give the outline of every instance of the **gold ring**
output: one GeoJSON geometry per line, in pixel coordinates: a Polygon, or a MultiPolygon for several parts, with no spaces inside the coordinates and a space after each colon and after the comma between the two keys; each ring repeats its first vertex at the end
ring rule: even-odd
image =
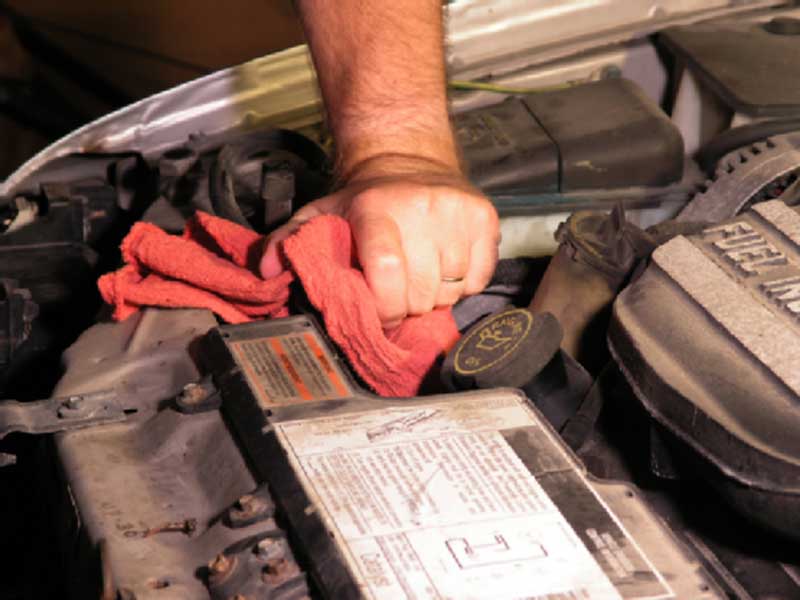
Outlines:
{"type": "Polygon", "coordinates": [[[441,281],[447,283],[458,283],[464,281],[464,277],[441,277],[441,281]]]}

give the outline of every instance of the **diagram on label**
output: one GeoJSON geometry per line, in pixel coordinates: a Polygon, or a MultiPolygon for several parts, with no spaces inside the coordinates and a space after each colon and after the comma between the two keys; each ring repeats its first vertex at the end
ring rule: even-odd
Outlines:
{"type": "Polygon", "coordinates": [[[459,568],[466,569],[484,567],[504,563],[546,558],[547,554],[545,548],[534,539],[527,540],[527,544],[519,545],[509,543],[507,536],[501,533],[496,533],[489,539],[479,539],[469,533],[467,537],[453,538],[446,540],[445,544],[459,568]]]}

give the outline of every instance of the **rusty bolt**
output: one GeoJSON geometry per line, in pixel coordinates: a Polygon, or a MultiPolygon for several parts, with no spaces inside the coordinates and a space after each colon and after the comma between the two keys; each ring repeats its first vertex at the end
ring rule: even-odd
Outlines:
{"type": "Polygon", "coordinates": [[[258,542],[256,549],[257,553],[262,554],[270,552],[274,546],[276,542],[275,538],[270,538],[268,537],[258,542]]]}
{"type": "Polygon", "coordinates": [[[208,396],[208,390],[202,385],[195,383],[189,383],[183,387],[181,394],[181,399],[184,404],[189,405],[193,405],[198,404],[206,400],[208,396]]]}
{"type": "Polygon", "coordinates": [[[232,566],[233,560],[225,554],[221,553],[214,558],[208,565],[209,569],[212,573],[225,573],[229,571],[232,566]]]}
{"type": "Polygon", "coordinates": [[[242,512],[249,513],[255,512],[257,502],[255,497],[251,494],[247,494],[240,497],[237,502],[237,506],[242,512]]]}
{"type": "Polygon", "coordinates": [[[217,554],[208,565],[208,569],[210,573],[210,579],[212,583],[219,583],[227,578],[233,570],[233,566],[236,560],[236,557],[232,557],[225,554],[217,554]]]}
{"type": "Polygon", "coordinates": [[[251,494],[247,494],[239,498],[239,499],[229,512],[232,522],[243,522],[258,517],[266,512],[269,507],[265,500],[251,494]]]}
{"type": "Polygon", "coordinates": [[[256,555],[263,560],[279,558],[283,557],[284,553],[284,548],[282,543],[278,539],[269,537],[262,540],[256,545],[255,550],[256,555]]]}
{"type": "Polygon", "coordinates": [[[209,570],[209,584],[214,585],[218,585],[225,581],[231,574],[234,570],[234,567],[236,563],[236,556],[231,557],[223,553],[222,552],[209,562],[208,566],[209,570]]]}
{"type": "Polygon", "coordinates": [[[270,585],[278,585],[290,579],[299,573],[299,568],[295,563],[281,557],[268,560],[266,565],[263,570],[262,579],[266,583],[270,585]]]}

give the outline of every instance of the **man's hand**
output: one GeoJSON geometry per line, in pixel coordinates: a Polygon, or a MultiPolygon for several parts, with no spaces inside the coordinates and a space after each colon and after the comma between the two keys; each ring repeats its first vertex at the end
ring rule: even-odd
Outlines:
{"type": "Polygon", "coordinates": [[[392,159],[387,166],[371,160],[368,170],[358,172],[341,191],[311,203],[296,213],[289,223],[272,234],[261,265],[262,276],[271,277],[282,269],[276,245],[303,222],[321,214],[337,214],[349,220],[359,260],[368,284],[376,296],[380,319],[389,329],[406,316],[427,312],[436,306],[449,306],[463,296],[480,292],[490,280],[496,262],[499,237],[497,215],[491,203],[465,181],[458,171],[444,171],[422,161],[405,162],[402,166],[392,159]]]}
{"type": "Polygon", "coordinates": [[[342,215],[350,223],[359,259],[369,285],[377,298],[381,319],[387,328],[409,314],[421,314],[436,306],[451,305],[463,295],[479,292],[488,282],[497,259],[498,217],[488,200],[468,184],[461,173],[456,146],[450,126],[447,107],[441,0],[394,0],[388,3],[365,0],[297,0],[326,108],[329,127],[336,144],[337,171],[344,185],[340,191],[300,209],[290,224],[272,235],[261,265],[263,276],[271,276],[281,269],[275,243],[286,236],[297,223],[322,213],[342,215]]]}

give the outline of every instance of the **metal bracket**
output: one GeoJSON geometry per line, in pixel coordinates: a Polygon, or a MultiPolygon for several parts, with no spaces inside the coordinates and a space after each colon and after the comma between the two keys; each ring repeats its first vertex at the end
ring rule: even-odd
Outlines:
{"type": "MultiPolygon", "coordinates": [[[[12,400],[0,401],[0,439],[13,432],[22,432],[32,434],[43,434],[123,421],[128,415],[134,413],[136,409],[126,409],[120,401],[120,394],[116,391],[109,390],[85,394],[28,402],[20,402],[12,400]]],[[[0,452],[0,467],[13,464],[17,461],[14,455],[0,452]]]]}

